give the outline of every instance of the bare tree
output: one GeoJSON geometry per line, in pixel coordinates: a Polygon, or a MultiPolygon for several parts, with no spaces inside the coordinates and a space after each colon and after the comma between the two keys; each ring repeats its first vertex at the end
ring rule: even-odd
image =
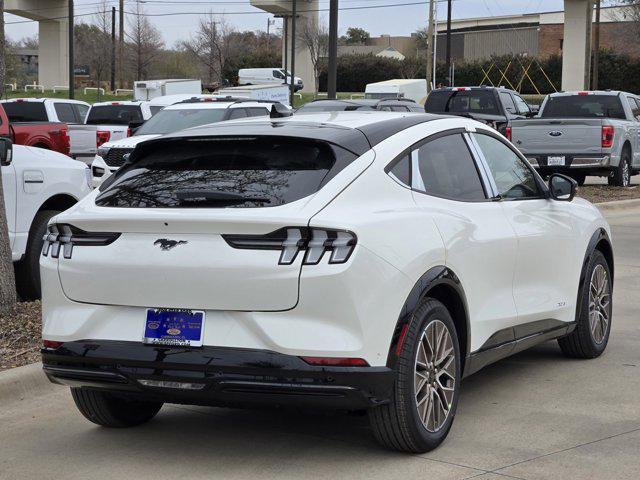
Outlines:
{"type": "MultiPolygon", "coordinates": [[[[9,237],[6,211],[5,207],[1,168],[0,169],[0,312],[4,312],[12,308],[16,302],[16,294],[15,281],[9,237]]],[[[4,0],[0,0],[0,51],[2,54],[0,57],[0,99],[4,90],[5,78],[5,59],[4,4],[4,0]]]]}
{"type": "Polygon", "coordinates": [[[90,69],[92,78],[99,86],[100,82],[108,79],[111,67],[111,13],[109,4],[106,0],[102,0],[93,18],[92,23],[80,23],[76,25],[74,34],[75,38],[76,63],[79,65],[87,65],[90,69]]]}
{"type": "Polygon", "coordinates": [[[309,51],[314,71],[314,90],[317,95],[319,88],[319,79],[321,71],[322,60],[328,56],[328,30],[324,22],[319,23],[308,21],[301,25],[300,32],[298,39],[309,51]]]}
{"type": "Polygon", "coordinates": [[[142,6],[137,1],[135,13],[129,14],[130,19],[126,36],[130,44],[130,61],[134,71],[138,80],[148,77],[150,73],[150,68],[153,62],[161,52],[164,46],[164,42],[161,34],[157,28],[153,25],[145,15],[142,6]]]}
{"type": "Polygon", "coordinates": [[[229,39],[233,30],[223,17],[217,20],[211,12],[207,17],[201,19],[199,25],[198,29],[193,37],[189,40],[182,42],[182,47],[194,56],[200,64],[204,67],[208,83],[218,82],[222,83],[224,66],[228,58],[229,50],[229,39]]]}

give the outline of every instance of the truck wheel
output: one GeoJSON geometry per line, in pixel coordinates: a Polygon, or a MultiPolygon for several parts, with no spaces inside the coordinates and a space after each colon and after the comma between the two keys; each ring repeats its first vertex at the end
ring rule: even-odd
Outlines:
{"type": "Polygon", "coordinates": [[[630,157],[631,157],[629,148],[625,147],[622,153],[618,167],[614,171],[613,175],[608,178],[608,184],[613,186],[626,187],[630,185],[631,170],[630,161],[630,157]]]}
{"type": "Polygon", "coordinates": [[[34,219],[30,230],[25,254],[22,260],[15,264],[16,284],[17,292],[22,300],[35,300],[41,298],[41,291],[39,262],[43,244],[43,238],[46,232],[49,219],[61,212],[52,210],[44,210],[37,213],[34,219]]]}
{"type": "Polygon", "coordinates": [[[163,404],[161,402],[141,401],[124,398],[106,391],[88,390],[77,388],[71,388],[72,397],[79,411],[89,420],[94,423],[105,427],[118,428],[133,427],[147,422],[157,415],[163,404]]]}

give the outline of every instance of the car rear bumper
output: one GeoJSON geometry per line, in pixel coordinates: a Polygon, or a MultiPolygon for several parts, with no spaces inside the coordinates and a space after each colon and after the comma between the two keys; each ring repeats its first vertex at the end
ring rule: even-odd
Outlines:
{"type": "Polygon", "coordinates": [[[210,347],[188,349],[153,346],[135,342],[85,340],[65,343],[56,349],[42,349],[43,370],[52,382],[69,386],[114,391],[140,398],[184,404],[234,406],[268,405],[303,406],[353,410],[368,408],[388,402],[393,390],[394,371],[386,367],[330,367],[309,365],[299,357],[263,350],[210,347]]]}
{"type": "Polygon", "coordinates": [[[550,154],[525,154],[530,163],[542,174],[576,172],[580,172],[594,174],[609,174],[615,167],[611,166],[614,159],[608,154],[560,154],[556,155],[550,154]],[[565,157],[565,165],[549,165],[549,157],[565,157]]]}

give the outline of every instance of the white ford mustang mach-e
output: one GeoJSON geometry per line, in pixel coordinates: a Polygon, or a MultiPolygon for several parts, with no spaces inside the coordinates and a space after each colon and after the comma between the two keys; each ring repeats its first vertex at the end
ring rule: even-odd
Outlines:
{"type": "Polygon", "coordinates": [[[255,119],[195,128],[141,144],[132,155],[131,162],[80,203],[52,220],[42,253],[44,370],[53,382],[69,385],[78,409],[91,421],[109,427],[133,426],[152,419],[164,403],[242,406],[255,404],[302,405],[368,411],[378,441],[393,449],[420,453],[434,448],[445,438],[453,423],[462,378],[497,360],[556,337],[564,354],[587,359],[601,355],[608,341],[612,316],[613,256],[609,227],[595,206],[574,196],[576,183],[564,176],[552,175],[547,186],[516,149],[493,130],[470,119],[381,112],[329,113],[296,117],[255,119]]]}

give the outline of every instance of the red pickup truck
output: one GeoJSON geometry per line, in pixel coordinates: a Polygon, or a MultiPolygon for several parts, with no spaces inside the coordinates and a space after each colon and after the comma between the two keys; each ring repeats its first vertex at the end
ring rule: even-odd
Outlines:
{"type": "Polygon", "coordinates": [[[58,152],[66,155],[70,155],[70,139],[68,133],[68,128],[65,123],[51,122],[42,122],[20,121],[20,118],[11,118],[11,111],[8,116],[4,107],[0,104],[0,137],[5,137],[10,139],[16,144],[42,148],[58,152]]]}

